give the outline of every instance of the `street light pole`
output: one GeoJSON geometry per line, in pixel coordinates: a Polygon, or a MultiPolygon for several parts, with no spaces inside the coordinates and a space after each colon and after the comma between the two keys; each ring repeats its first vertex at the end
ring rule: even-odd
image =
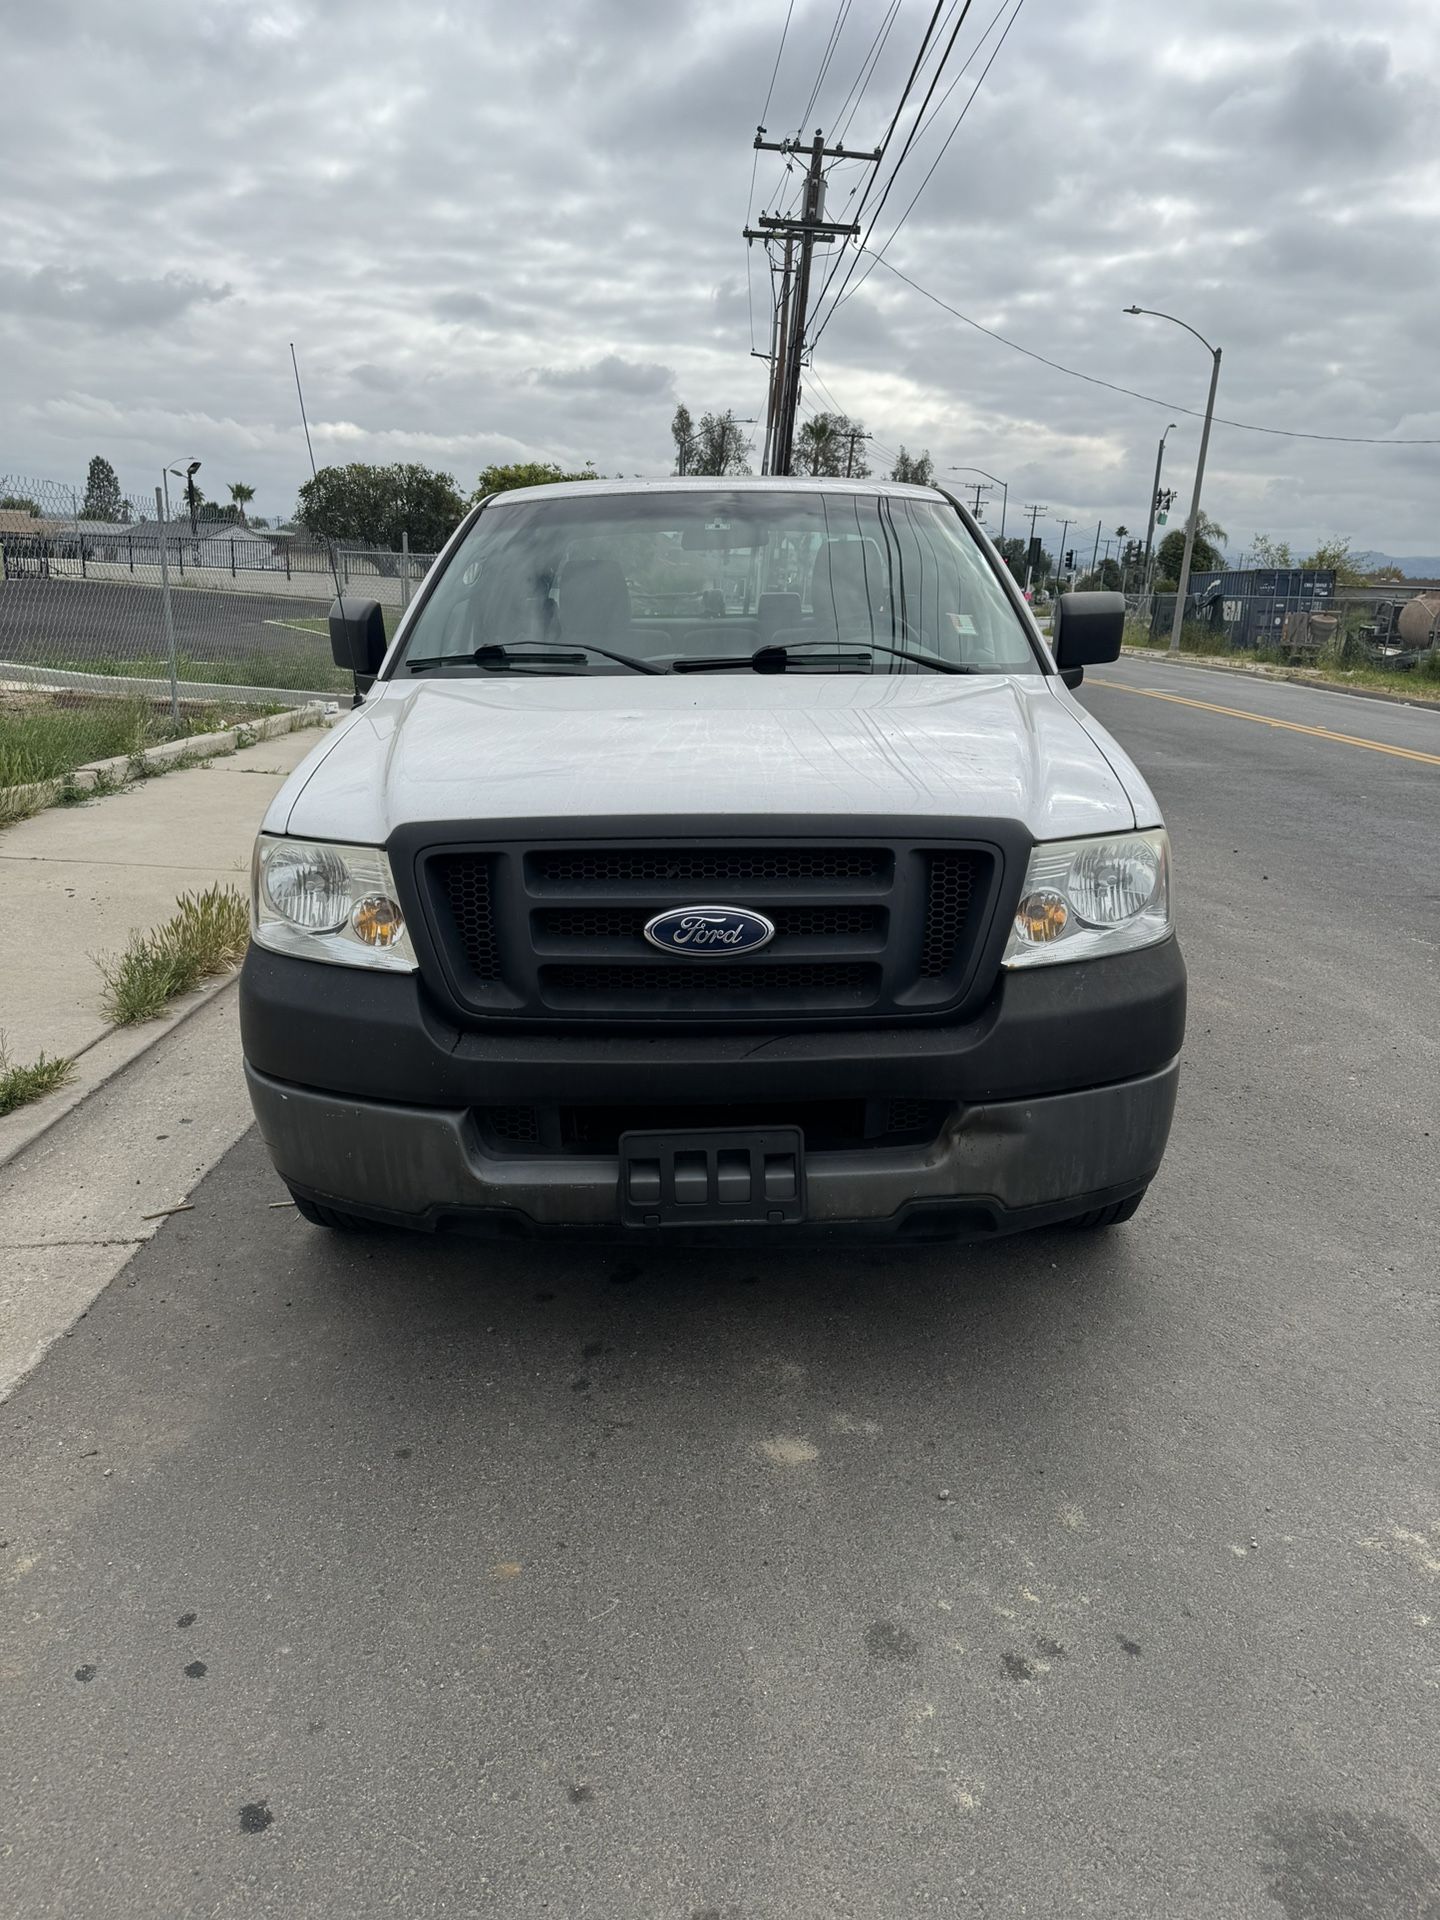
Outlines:
{"type": "Polygon", "coordinates": [[[1149,593],[1150,565],[1159,494],[1159,487],[1164,453],[1169,431],[1174,430],[1177,423],[1169,423],[1158,444],[1154,480],[1152,486],[1145,548],[1141,574],[1141,593],[1149,593]]]}
{"type": "Polygon", "coordinates": [[[1165,319],[1191,333],[1212,356],[1212,368],[1190,512],[1187,523],[1185,544],[1172,625],[1170,652],[1179,652],[1193,552],[1197,531],[1204,471],[1223,350],[1214,346],[1186,322],[1158,311],[1132,306],[1123,311],[1133,315],[1145,314],[1165,319]]]}
{"type": "Polygon", "coordinates": [[[1002,488],[1002,512],[999,539],[1002,544],[1005,537],[1006,511],[1008,503],[1008,484],[985,470],[974,466],[964,466],[953,471],[961,471],[978,473],[1002,488]]]}

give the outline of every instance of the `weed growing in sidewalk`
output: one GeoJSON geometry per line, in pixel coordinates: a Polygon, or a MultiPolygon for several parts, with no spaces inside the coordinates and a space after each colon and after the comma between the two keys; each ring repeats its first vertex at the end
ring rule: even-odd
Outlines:
{"type": "Polygon", "coordinates": [[[159,1016],[171,1000],[234,966],[243,955],[248,939],[248,904],[237,888],[218,883],[203,893],[180,895],[175,915],[147,934],[134,933],[122,954],[94,956],[104,983],[102,1006],[108,1018],[118,1025],[132,1024],[159,1016]]]}
{"type": "Polygon", "coordinates": [[[65,1085],[74,1074],[74,1061],[68,1058],[52,1058],[42,1052],[34,1062],[24,1066],[12,1064],[6,1047],[4,1034],[0,1034],[0,1117],[5,1115],[65,1085]]]}

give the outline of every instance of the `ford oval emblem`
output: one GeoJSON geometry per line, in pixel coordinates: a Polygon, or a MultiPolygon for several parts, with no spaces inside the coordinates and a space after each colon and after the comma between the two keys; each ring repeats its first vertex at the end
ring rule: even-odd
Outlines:
{"type": "Polygon", "coordinates": [[[724,906],[685,906],[656,915],[644,927],[646,941],[666,952],[684,956],[719,958],[754,952],[772,941],[776,930],[769,918],[749,910],[724,906]]]}

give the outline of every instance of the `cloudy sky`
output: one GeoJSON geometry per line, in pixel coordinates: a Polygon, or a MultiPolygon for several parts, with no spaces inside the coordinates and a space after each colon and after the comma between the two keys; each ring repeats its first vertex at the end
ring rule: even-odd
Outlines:
{"type": "MultiPolygon", "coordinates": [[[[485,463],[535,457],[629,474],[668,471],[673,405],[762,413],[770,286],[762,250],[742,242],[759,121],[789,0],[455,0],[263,0],[186,8],[151,0],[0,0],[5,102],[0,146],[0,472],[80,482],[91,453],[105,452],[135,495],[181,454],[201,458],[208,492],[247,480],[258,512],[287,513],[307,469],[287,346],[298,343],[319,462],[414,459],[450,470],[468,491],[485,463]]],[[[885,258],[965,315],[1045,356],[1169,403],[1153,406],[1064,376],[987,339],[878,266],[823,331],[806,397],[860,415],[885,449],[929,447],[941,469],[976,463],[1009,481],[1011,505],[1041,502],[1052,541],[1057,517],[1142,528],[1157,440],[1172,418],[1166,476],[1189,493],[1199,429],[1210,362],[1180,329],[1120,314],[1131,301],[1179,314],[1224,349],[1218,413],[1235,421],[1341,435],[1440,440],[1440,158],[1435,0],[1187,0],[1024,0],[1002,50],[885,258]]],[[[1440,446],[1330,445],[1216,427],[1204,498],[1239,554],[1258,528],[1303,547],[1334,533],[1398,555],[1440,552],[1440,446]]],[[[853,89],[891,0],[795,0],[766,123],[774,135],[848,120],[850,145],[880,141],[932,10],[932,0],[902,0],[857,108],[853,89]],[[826,41],[843,25],[813,104],[826,41]]],[[[1014,8],[974,0],[935,101],[972,49],[974,62],[907,159],[873,236],[878,247],[921,183],[1014,8]]],[[[779,163],[765,155],[751,211],[788,204],[779,163]]],[[[864,174],[851,165],[831,176],[832,218],[864,174]]]]}

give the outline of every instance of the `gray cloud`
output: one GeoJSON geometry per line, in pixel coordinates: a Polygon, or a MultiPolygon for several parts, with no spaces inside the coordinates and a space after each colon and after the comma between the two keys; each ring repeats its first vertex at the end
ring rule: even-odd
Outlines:
{"type": "MultiPolygon", "coordinates": [[[[44,8],[7,8],[0,167],[27,180],[45,155],[45,192],[0,200],[0,469],[71,481],[103,450],[137,492],[181,444],[250,477],[260,511],[286,511],[306,470],[287,349],[297,341],[320,459],[414,458],[449,469],[467,486],[489,460],[534,457],[627,472],[668,470],[672,405],[761,412],[771,307],[763,249],[743,246],[754,136],[786,8],[779,0],[735,0],[724,9],[676,8],[672,0],[549,0],[542,10],[390,0],[260,0],[237,15],[134,0],[120,35],[85,0],[51,0],[44,8]]],[[[1361,19],[1337,0],[1196,0],[1176,26],[1144,0],[1047,9],[1031,0],[893,247],[894,264],[980,322],[1053,358],[1161,398],[1160,409],[1064,378],[969,329],[878,268],[824,330],[804,395],[861,413],[883,447],[931,447],[941,468],[977,462],[1010,479],[1012,495],[1108,526],[1142,520],[1156,437],[1171,417],[1171,481],[1184,484],[1199,424],[1168,405],[1203,405],[1207,365],[1198,346],[1172,327],[1120,317],[1130,301],[1178,313],[1225,346],[1220,411],[1241,419],[1354,434],[1440,434],[1440,382],[1433,370],[1433,268],[1440,228],[1432,101],[1440,71],[1431,0],[1376,0],[1361,19]]],[[[1240,541],[1259,527],[1304,544],[1335,530],[1394,552],[1432,548],[1440,449],[1330,448],[1216,428],[1206,504],[1240,541]]],[[[796,0],[770,113],[771,132],[798,127],[835,14],[834,0],[796,0]]],[[[908,0],[846,137],[862,147],[882,134],[929,7],[908,0]]],[[[808,123],[833,127],[881,16],[875,3],[852,8],[808,123]]],[[[913,151],[875,234],[883,240],[936,156],[984,56],[913,151]]],[[[772,154],[756,170],[751,212],[788,203],[795,183],[772,154]]],[[[862,169],[842,164],[830,179],[831,210],[854,206],[862,169]]]]}
{"type": "Polygon", "coordinates": [[[656,363],[631,361],[618,354],[609,354],[589,363],[565,368],[541,367],[532,370],[531,377],[536,384],[552,388],[648,397],[669,395],[673,390],[675,377],[672,368],[656,363]]]}
{"type": "Polygon", "coordinates": [[[99,332],[166,325],[195,305],[216,303],[230,297],[232,287],[207,283],[175,270],[157,278],[127,278],[100,267],[47,265],[26,271],[0,266],[0,311],[25,319],[57,320],[99,332]]]}

